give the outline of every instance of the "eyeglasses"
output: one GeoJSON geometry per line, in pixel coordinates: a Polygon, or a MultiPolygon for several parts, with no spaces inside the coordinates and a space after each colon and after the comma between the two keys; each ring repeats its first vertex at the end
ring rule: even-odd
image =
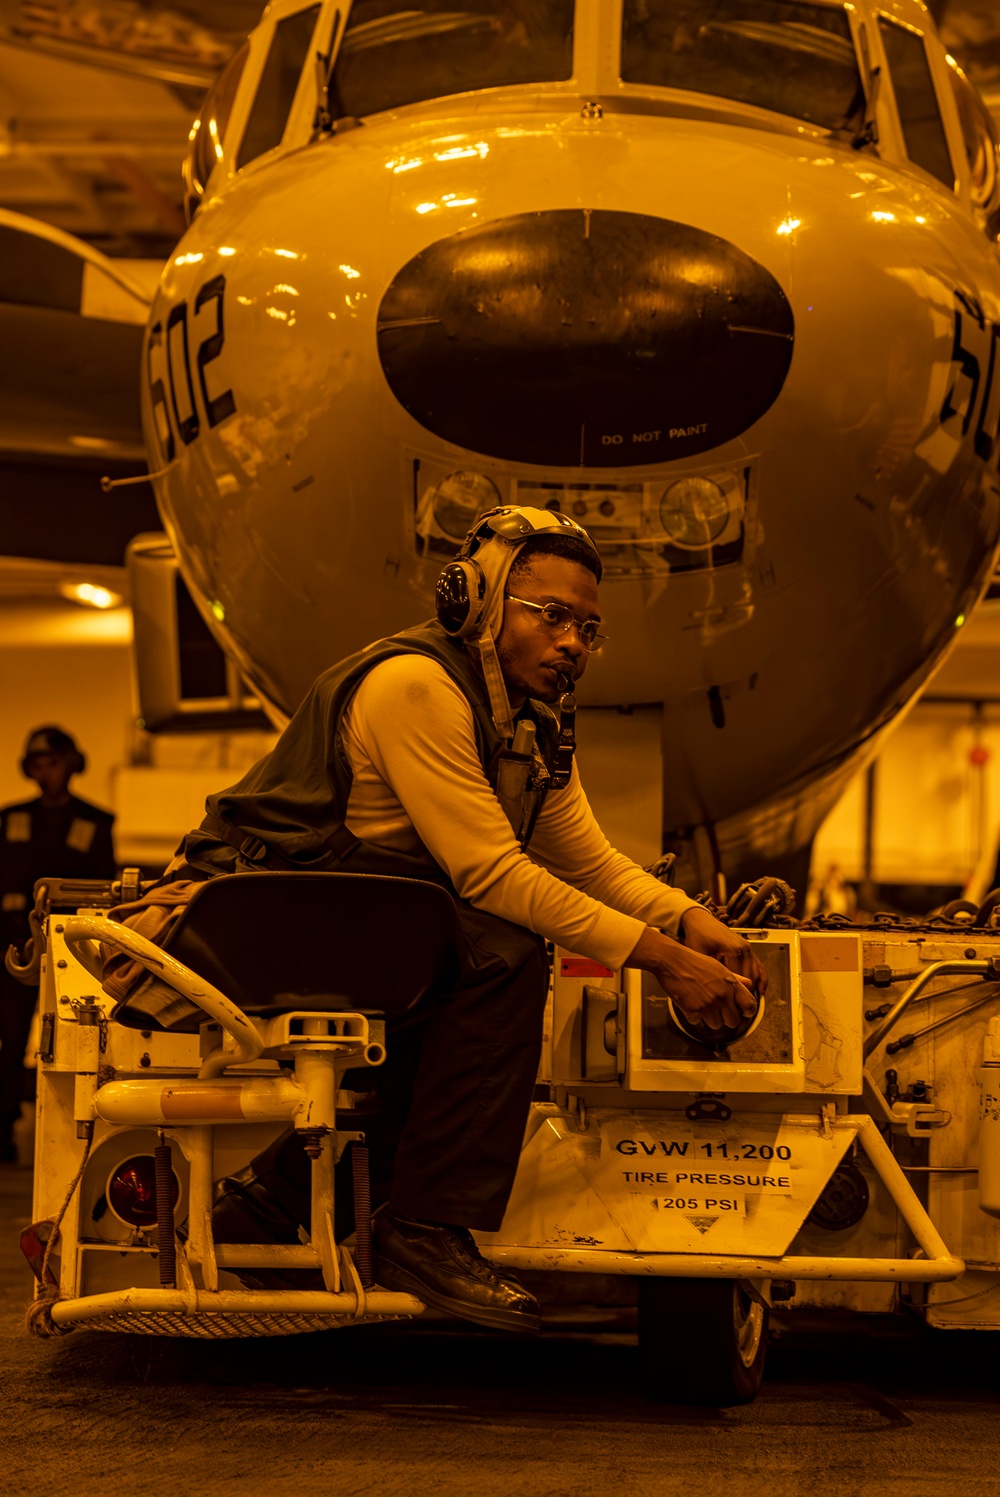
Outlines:
{"type": "Polygon", "coordinates": [[[554,637],[566,633],[575,625],[581,644],[588,653],[596,653],[609,637],[598,632],[598,621],[592,619],[580,620],[568,606],[553,602],[539,604],[507,593],[506,597],[538,613],[541,626],[554,637]]]}

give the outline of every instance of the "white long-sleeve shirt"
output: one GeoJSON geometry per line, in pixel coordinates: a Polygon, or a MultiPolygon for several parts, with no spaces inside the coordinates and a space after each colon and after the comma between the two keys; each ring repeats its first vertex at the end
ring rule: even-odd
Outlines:
{"type": "Polygon", "coordinates": [[[593,816],[575,765],[568,788],[547,795],[526,853],[521,850],[480,762],[471,707],[460,689],[439,663],[417,654],[404,654],[380,663],[365,676],[344,719],[343,744],[354,776],[345,819],[349,830],[364,840],[412,855],[431,857],[448,873],[459,895],[481,909],[521,925],[562,946],[613,968],[621,966],[649,924],[678,937],[681,916],[695,903],[679,891],[667,887],[611,847],[593,816]]]}

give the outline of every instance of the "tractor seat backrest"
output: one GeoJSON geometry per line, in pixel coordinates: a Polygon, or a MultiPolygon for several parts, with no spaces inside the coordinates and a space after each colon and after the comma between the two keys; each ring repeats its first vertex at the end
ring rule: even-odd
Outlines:
{"type": "MultiPolygon", "coordinates": [[[[163,945],[172,956],[217,987],[248,1015],[270,1015],[293,1010],[353,1009],[391,1014],[403,1013],[432,991],[453,981],[457,968],[456,946],[462,939],[454,900],[440,885],[406,878],[342,873],[256,872],[215,877],[199,887],[163,945]]],[[[150,1027],[151,1019],[140,993],[115,1017],[128,1027],[150,1027]]],[[[196,1033],[204,1014],[187,1014],[183,1021],[151,1026],[196,1033]]]]}

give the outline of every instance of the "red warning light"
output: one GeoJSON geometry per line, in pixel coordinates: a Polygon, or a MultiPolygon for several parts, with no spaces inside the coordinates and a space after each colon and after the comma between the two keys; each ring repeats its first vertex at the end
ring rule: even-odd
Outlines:
{"type": "MultiPolygon", "coordinates": [[[[130,1157],[116,1168],[107,1186],[107,1198],[112,1209],[119,1218],[132,1226],[146,1228],[156,1226],[156,1199],[155,1162],[152,1154],[130,1157]]],[[[175,1173],[172,1177],[172,1205],[176,1204],[180,1191],[175,1173]]]]}

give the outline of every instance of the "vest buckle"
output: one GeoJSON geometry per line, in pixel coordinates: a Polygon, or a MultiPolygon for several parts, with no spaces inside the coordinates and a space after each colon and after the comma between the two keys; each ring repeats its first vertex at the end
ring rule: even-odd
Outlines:
{"type": "Polygon", "coordinates": [[[240,845],[239,852],[250,861],[255,863],[263,861],[266,857],[268,851],[267,844],[257,837],[248,836],[240,845]]]}

